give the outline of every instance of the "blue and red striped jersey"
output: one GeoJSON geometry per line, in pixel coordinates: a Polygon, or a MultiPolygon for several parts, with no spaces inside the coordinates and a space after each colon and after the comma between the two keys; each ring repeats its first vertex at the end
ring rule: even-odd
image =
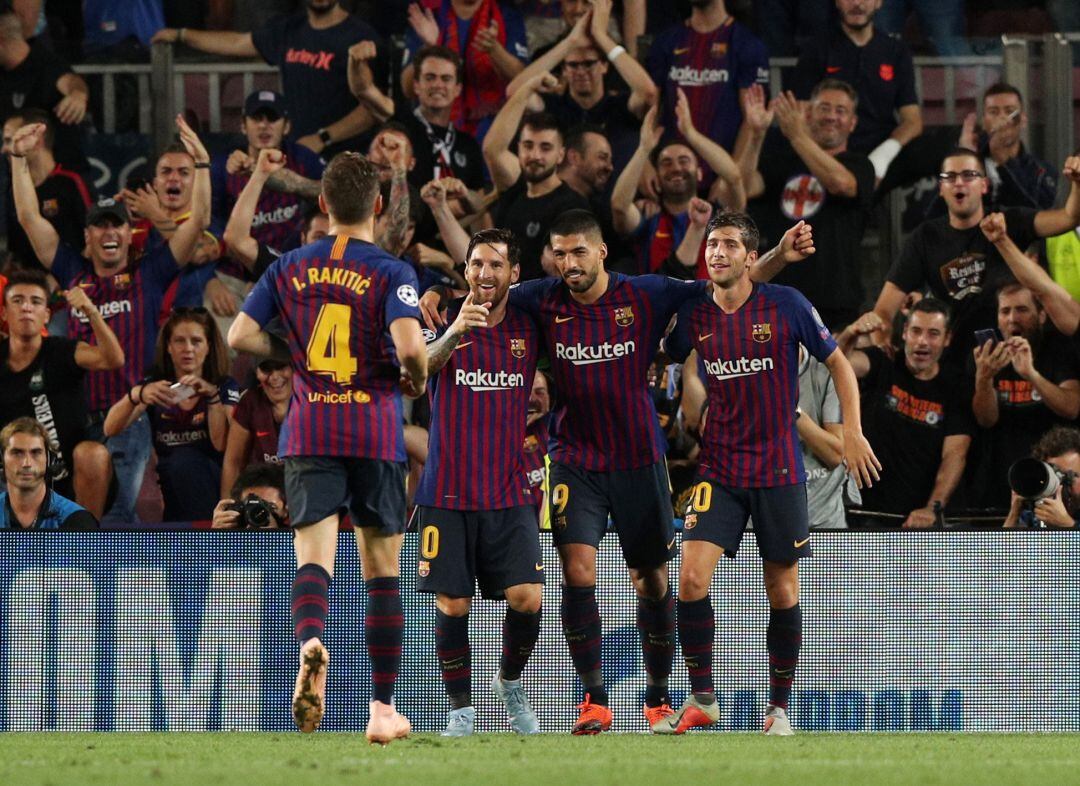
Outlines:
{"type": "MultiPolygon", "coordinates": [[[[428,458],[415,496],[418,504],[456,510],[497,510],[531,503],[522,448],[525,438],[530,394],[539,355],[539,330],[530,315],[509,305],[503,320],[491,328],[470,330],[458,344],[443,368],[430,379],[431,411],[428,458]]],[[[448,308],[447,323],[454,321],[463,301],[457,301],[448,308]]]]}
{"type": "Polygon", "coordinates": [[[543,504],[546,461],[548,450],[550,413],[538,419],[527,427],[523,448],[523,458],[527,481],[533,503],[539,508],[543,504]]]}
{"type": "Polygon", "coordinates": [[[275,316],[281,316],[294,370],[292,399],[281,432],[278,455],[360,457],[405,462],[401,394],[398,385],[400,370],[388,326],[399,318],[419,319],[417,281],[412,268],[369,242],[338,236],[329,236],[279,257],[259,280],[243,305],[243,311],[263,327],[275,316]]]}
{"type": "Polygon", "coordinates": [[[680,308],[677,324],[664,343],[670,356],[683,361],[694,348],[701,358],[708,395],[708,412],[698,471],[699,476],[735,488],[771,487],[796,484],[806,479],[795,423],[795,411],[799,401],[798,347],[801,342],[815,358],[823,362],[838,346],[807,299],[794,288],[756,283],[748,300],[734,313],[726,314],[707,293],[680,308]]]}
{"type": "MultiPolygon", "coordinates": [[[[167,289],[181,271],[167,243],[141,256],[136,263],[108,276],[98,276],[94,271],[92,263],[66,244],[59,243],[50,271],[63,289],[80,287],[99,310],[124,350],[126,360],[123,368],[113,371],[91,371],[86,374],[87,403],[90,411],[107,410],[145,376],[152,364],[158,329],[158,317],[167,289]]],[[[68,324],[68,337],[92,344],[97,344],[89,322],[80,312],[72,311],[68,324]]]]}
{"type": "Polygon", "coordinates": [[[655,275],[631,277],[611,272],[607,291],[593,305],[576,302],[561,279],[550,278],[518,284],[510,290],[510,303],[526,309],[541,325],[560,403],[552,422],[551,460],[601,472],[642,467],[661,461],[667,448],[648,385],[649,367],[669,322],[682,303],[705,290],[706,282],[688,282],[655,275]]]}

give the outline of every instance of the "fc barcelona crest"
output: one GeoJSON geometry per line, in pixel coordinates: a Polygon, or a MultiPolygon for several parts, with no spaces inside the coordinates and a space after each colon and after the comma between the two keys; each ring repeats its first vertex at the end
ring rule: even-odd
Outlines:
{"type": "Polygon", "coordinates": [[[728,49],[728,44],[725,42],[715,42],[710,48],[710,56],[716,58],[724,57],[727,53],[728,49]]]}
{"type": "Polygon", "coordinates": [[[771,328],[771,323],[752,324],[752,337],[755,342],[761,343],[765,343],[771,340],[772,335],[771,328]]]}
{"type": "Polygon", "coordinates": [[[623,327],[631,325],[634,321],[634,314],[631,306],[627,306],[614,309],[614,316],[616,324],[623,327]]]}
{"type": "Polygon", "coordinates": [[[525,358],[526,350],[525,338],[510,338],[510,350],[512,355],[516,358],[525,358]]]}

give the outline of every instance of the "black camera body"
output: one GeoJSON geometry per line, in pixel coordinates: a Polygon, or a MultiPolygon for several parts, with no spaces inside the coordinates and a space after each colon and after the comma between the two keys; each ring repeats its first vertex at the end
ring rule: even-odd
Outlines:
{"type": "Polygon", "coordinates": [[[248,494],[243,500],[234,502],[226,507],[226,510],[235,511],[240,514],[239,526],[250,528],[274,528],[278,523],[280,519],[269,503],[254,494],[248,494]]]}
{"type": "MultiPolygon", "coordinates": [[[[1029,457],[1018,460],[1009,468],[1008,479],[1011,490],[1031,506],[1040,501],[1054,496],[1060,488],[1062,503],[1071,516],[1075,503],[1072,492],[1072,487],[1078,475],[1074,472],[1063,470],[1053,464],[1029,457]]],[[[1043,526],[1036,518],[1037,526],[1043,526]]]]}

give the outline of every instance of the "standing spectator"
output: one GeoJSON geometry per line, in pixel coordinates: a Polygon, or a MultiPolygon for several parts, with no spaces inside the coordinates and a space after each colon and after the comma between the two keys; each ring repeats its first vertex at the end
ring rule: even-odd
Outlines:
{"type": "MultiPolygon", "coordinates": [[[[949,502],[963,475],[974,430],[970,408],[970,386],[963,383],[961,368],[942,362],[942,354],[950,339],[948,306],[934,297],[921,299],[913,308],[902,333],[903,351],[891,357],[877,347],[855,350],[856,340],[878,328],[877,320],[870,315],[847,327],[838,337],[838,342],[864,386],[862,417],[866,435],[877,447],[885,470],[873,486],[862,489],[862,506],[868,510],[902,516],[904,528],[929,528],[937,522],[936,506],[943,509],[949,502]]],[[[878,525],[884,523],[879,519],[866,522],[878,525]]]]}
{"type": "Polygon", "coordinates": [[[527,281],[555,273],[553,266],[542,264],[550,223],[566,210],[589,207],[587,201],[563,182],[558,175],[558,168],[565,156],[564,133],[553,116],[546,113],[523,115],[530,95],[542,86],[553,87],[556,79],[543,72],[525,83],[506,103],[497,116],[483,145],[484,155],[500,198],[492,208],[495,226],[511,230],[521,245],[521,281],[527,281]],[[508,149],[520,123],[521,129],[516,155],[508,149]]]}
{"type": "Polygon", "coordinates": [[[260,361],[256,367],[257,385],[241,395],[230,420],[221,481],[222,497],[227,496],[239,476],[246,467],[254,464],[276,462],[280,460],[277,453],[281,426],[288,411],[292,390],[292,368],[287,362],[267,358],[260,361]]]}
{"type": "Polygon", "coordinates": [[[883,179],[891,164],[905,146],[922,133],[923,124],[915,84],[914,68],[910,51],[900,39],[874,29],[874,17],[881,0],[836,0],[840,23],[831,34],[806,42],[793,73],[793,91],[800,100],[809,100],[814,87],[824,78],[840,79],[854,87],[858,97],[858,122],[851,134],[849,149],[869,155],[878,181],[883,179]]]}
{"type": "Polygon", "coordinates": [[[47,278],[39,269],[13,270],[3,294],[4,315],[9,325],[9,336],[0,346],[0,423],[6,423],[23,416],[36,418],[44,427],[54,451],[52,479],[53,488],[64,496],[76,500],[99,520],[105,513],[108,495],[116,491],[108,450],[88,435],[84,380],[86,372],[116,370],[124,365],[124,353],[114,333],[81,288],[75,287],[65,293],[68,304],[87,320],[93,333],[94,344],[64,337],[42,335],[49,316],[47,278]]]}
{"type": "Polygon", "coordinates": [[[40,423],[30,417],[21,417],[6,425],[0,432],[0,448],[3,452],[4,489],[0,496],[0,529],[32,529],[51,530],[66,529],[97,529],[98,523],[92,515],[80,506],[50,488],[49,474],[52,468],[51,448],[48,435],[40,423]]]}
{"type": "MultiPolygon", "coordinates": [[[[414,3],[409,6],[409,20],[411,29],[406,38],[407,60],[423,46],[443,45],[458,53],[464,63],[463,92],[454,105],[453,120],[456,126],[482,142],[502,103],[507,85],[523,69],[528,57],[524,22],[517,10],[496,0],[437,0],[424,6],[414,3]],[[434,13],[429,5],[438,7],[434,13]]],[[[403,90],[407,96],[412,97],[414,66],[408,62],[401,75],[403,90]]]]}
{"type": "Polygon", "coordinates": [[[882,30],[897,37],[903,34],[908,16],[913,9],[918,17],[923,34],[930,40],[939,56],[950,57],[971,55],[971,48],[965,37],[966,18],[964,0],[868,0],[880,9],[879,20],[882,30]]]}
{"type": "Polygon", "coordinates": [[[848,141],[855,126],[858,97],[851,86],[838,80],[826,79],[816,86],[804,111],[789,91],[778,96],[766,111],[763,91],[758,85],[747,92],[744,113],[747,142],[740,163],[751,204],[749,212],[755,218],[765,243],[773,244],[793,221],[805,220],[813,224],[817,254],[803,265],[789,266],[774,282],[797,288],[814,304],[826,325],[837,331],[855,319],[864,301],[861,242],[872,205],[875,171],[865,155],[848,150],[848,141]],[[767,129],[775,113],[785,140],[761,155],[767,129]]]}
{"type": "MultiPolygon", "coordinates": [[[[154,36],[154,41],[178,42],[212,54],[251,58],[257,56],[281,69],[283,91],[295,141],[328,158],[353,144],[356,136],[382,118],[376,115],[369,104],[359,104],[348,88],[349,48],[360,42],[372,42],[377,49],[372,58],[376,65],[374,85],[385,84],[385,76],[378,50],[383,46],[374,28],[340,8],[337,0],[307,0],[306,11],[279,17],[251,33],[164,28],[154,36]]],[[[387,98],[378,90],[382,116],[393,114],[392,104],[386,112],[387,98]]]]}
{"type": "MultiPolygon", "coordinates": [[[[97,437],[108,408],[138,381],[153,362],[154,339],[165,291],[194,254],[198,238],[209,222],[210,202],[209,155],[193,132],[179,115],[176,120],[182,140],[196,162],[193,217],[179,227],[168,243],[143,255],[136,265],[130,265],[131,227],[125,205],[112,199],[101,200],[89,211],[84,238],[88,258],[61,242],[56,230],[41,215],[25,156],[40,145],[45,134],[43,125],[24,126],[13,136],[10,153],[14,196],[19,222],[29,238],[39,262],[54,275],[62,288],[81,288],[100,311],[119,340],[127,360],[124,367],[116,371],[94,371],[87,376],[87,397],[93,436],[97,437]]],[[[149,423],[141,417],[121,436],[107,443],[120,484],[117,500],[106,520],[124,524],[137,521],[134,507],[150,451],[149,423]]],[[[74,313],[68,324],[68,337],[90,342],[93,334],[89,323],[74,313]]]]}
{"type": "MultiPolygon", "coordinates": [[[[591,0],[556,0],[548,5],[560,18],[553,20],[555,25],[546,25],[547,29],[539,37],[533,33],[537,20],[537,6],[544,7],[546,0],[537,0],[531,3],[532,8],[525,8],[529,48],[534,63],[545,55],[570,32],[583,16],[599,5],[591,0]]],[[[618,24],[608,13],[604,32],[621,42],[632,59],[638,60],[638,38],[645,33],[647,17],[646,0],[621,0],[622,13],[618,24]]]]}
{"type": "Polygon", "coordinates": [[[156,342],[153,381],[138,384],[128,391],[111,407],[104,423],[106,436],[118,435],[145,413],[149,416],[154,447],[157,454],[157,471],[164,501],[164,522],[211,520],[221,485],[222,457],[228,437],[229,418],[239,398],[239,391],[234,381],[227,376],[228,352],[214,321],[204,309],[177,308],[163,326],[156,342]]]}
{"type": "MultiPolygon", "coordinates": [[[[39,202],[39,211],[53,226],[63,242],[73,246],[81,245],[86,216],[91,203],[89,191],[81,175],[65,168],[56,161],[53,152],[55,137],[55,123],[46,111],[35,109],[29,109],[10,116],[3,125],[3,154],[11,154],[11,140],[17,130],[25,125],[39,123],[45,126],[42,145],[27,154],[27,162],[39,202]]],[[[8,249],[20,266],[36,265],[37,261],[27,236],[18,224],[12,199],[7,201],[7,237],[8,249]]]]}
{"type": "Polygon", "coordinates": [[[85,53],[92,56],[129,51],[136,46],[144,52],[148,49],[155,33],[165,27],[165,18],[161,0],[83,0],[84,37],[83,46],[85,53]]]}
{"type": "Polygon", "coordinates": [[[769,85],[768,54],[760,40],[728,13],[724,0],[693,0],[690,19],[661,32],[654,38],[647,60],[647,69],[662,94],[661,122],[671,128],[676,117],[676,104],[680,90],[686,93],[694,126],[708,138],[729,151],[733,150],[737,133],[742,119],[739,100],[740,93],[754,84],[769,85]]]}

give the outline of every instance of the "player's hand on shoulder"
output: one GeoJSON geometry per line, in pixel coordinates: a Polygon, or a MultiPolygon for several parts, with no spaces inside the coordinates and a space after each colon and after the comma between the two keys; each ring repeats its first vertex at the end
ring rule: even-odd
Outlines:
{"type": "Polygon", "coordinates": [[[441,297],[437,292],[430,289],[422,294],[418,304],[422,319],[426,327],[432,330],[445,326],[446,322],[443,315],[440,311],[441,297]]]}
{"type": "Polygon", "coordinates": [[[212,514],[212,529],[229,529],[238,527],[240,523],[240,512],[228,509],[228,506],[234,504],[234,500],[226,498],[219,501],[215,507],[212,514]]]}

